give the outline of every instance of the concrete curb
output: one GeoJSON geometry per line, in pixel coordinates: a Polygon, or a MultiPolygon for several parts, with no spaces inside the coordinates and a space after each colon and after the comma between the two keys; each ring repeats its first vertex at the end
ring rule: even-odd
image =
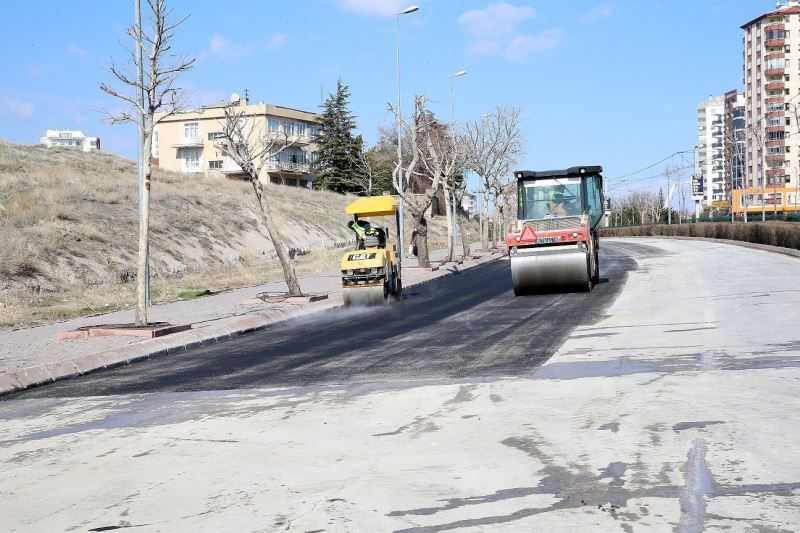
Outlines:
{"type": "MultiPolygon", "coordinates": [[[[0,373],[0,396],[32,387],[42,385],[92,372],[123,365],[155,357],[177,353],[262,330],[269,326],[312,314],[343,307],[340,295],[335,295],[326,300],[322,300],[300,309],[271,309],[260,315],[252,315],[224,323],[193,329],[124,346],[49,363],[11,370],[0,373]]],[[[433,272],[430,278],[410,283],[407,287],[423,285],[437,279],[443,278],[502,257],[498,254],[492,254],[473,261],[469,261],[455,270],[444,269],[433,272]]]]}
{"type": "Polygon", "coordinates": [[[643,236],[605,237],[602,239],[640,239],[644,238],[657,239],[692,240],[698,240],[723,244],[733,245],[751,249],[763,251],[800,258],[800,250],[796,250],[789,248],[785,248],[771,245],[752,243],[745,241],[739,241],[728,239],[723,239],[700,237],[672,236],[656,235],[658,236],[643,236]]]}

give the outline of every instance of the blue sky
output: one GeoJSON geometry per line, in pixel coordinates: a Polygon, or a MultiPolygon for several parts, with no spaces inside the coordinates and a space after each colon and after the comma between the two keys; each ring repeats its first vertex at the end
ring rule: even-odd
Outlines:
{"type": "MultiPolygon", "coordinates": [[[[319,109],[320,90],[332,91],[339,76],[350,86],[359,132],[372,144],[380,124],[390,120],[386,104],[396,99],[394,12],[411,3],[421,6],[418,12],[400,18],[403,106],[409,111],[414,93],[426,95],[433,111],[449,117],[449,74],[465,68],[469,74],[455,80],[455,113],[458,121],[475,119],[499,105],[521,107],[528,154],[518,166],[531,169],[561,168],[575,164],[602,164],[611,180],[695,145],[695,107],[704,98],[741,86],[741,24],[774,7],[772,0],[574,0],[570,2],[511,0],[507,2],[426,0],[297,0],[293,2],[235,0],[219,3],[173,0],[175,15],[191,14],[174,43],[174,51],[197,57],[196,67],[182,79],[198,103],[208,103],[248,88],[252,100],[311,110],[319,109]]],[[[4,3],[5,48],[0,86],[0,139],[34,144],[48,127],[77,129],[102,138],[103,148],[130,158],[135,154],[135,132],[131,127],[103,125],[100,110],[121,105],[99,91],[99,82],[112,80],[106,69],[112,57],[122,60],[132,15],[132,1],[74,2],[40,1],[35,4],[14,0],[4,3]]],[[[632,180],[633,188],[660,182],[632,180]]]]}

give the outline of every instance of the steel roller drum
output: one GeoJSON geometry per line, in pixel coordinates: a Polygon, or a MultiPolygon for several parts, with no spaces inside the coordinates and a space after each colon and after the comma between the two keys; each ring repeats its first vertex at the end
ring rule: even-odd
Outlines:
{"type": "Polygon", "coordinates": [[[580,250],[574,245],[566,245],[534,249],[526,249],[510,255],[512,282],[515,293],[520,293],[539,290],[548,291],[560,288],[587,288],[590,280],[589,270],[587,266],[587,256],[585,252],[580,250]]]}
{"type": "Polygon", "coordinates": [[[360,306],[381,305],[387,303],[387,298],[383,286],[369,286],[367,287],[358,287],[346,288],[342,290],[344,304],[348,306],[360,306]]]}

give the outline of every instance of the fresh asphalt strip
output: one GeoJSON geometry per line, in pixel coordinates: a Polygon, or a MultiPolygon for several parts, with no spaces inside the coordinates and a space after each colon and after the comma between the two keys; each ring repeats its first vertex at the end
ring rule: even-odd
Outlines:
{"type": "Polygon", "coordinates": [[[494,261],[408,289],[402,302],[382,307],[330,310],[288,321],[248,335],[193,349],[181,354],[150,359],[2,396],[2,400],[49,397],[68,397],[174,391],[227,390],[251,388],[326,385],[425,379],[457,379],[528,375],[550,358],[576,326],[597,322],[624,286],[627,272],[637,267],[632,255],[649,256],[659,249],[644,244],[607,242],[601,245],[601,282],[591,291],[513,296],[508,260],[494,261]]]}

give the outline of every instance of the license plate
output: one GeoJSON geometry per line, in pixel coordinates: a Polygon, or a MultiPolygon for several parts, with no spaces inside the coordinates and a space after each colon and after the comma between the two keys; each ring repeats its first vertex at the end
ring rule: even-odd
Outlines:
{"type": "Polygon", "coordinates": [[[542,237],[537,239],[537,244],[543,244],[554,243],[557,241],[556,237],[542,237]]]}

